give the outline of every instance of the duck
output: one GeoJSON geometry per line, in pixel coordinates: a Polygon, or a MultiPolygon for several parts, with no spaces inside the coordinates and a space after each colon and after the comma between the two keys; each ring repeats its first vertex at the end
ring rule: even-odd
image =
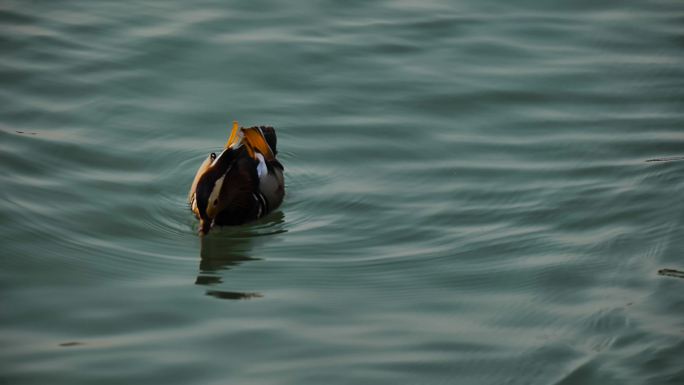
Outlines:
{"type": "Polygon", "coordinates": [[[191,185],[188,197],[188,204],[199,222],[199,234],[204,235],[209,233],[212,228],[219,226],[232,226],[241,225],[262,218],[279,207],[283,201],[285,193],[284,176],[284,168],[277,158],[277,139],[274,127],[266,126],[240,127],[237,122],[233,122],[232,131],[221,153],[211,152],[200,166],[191,185]]]}

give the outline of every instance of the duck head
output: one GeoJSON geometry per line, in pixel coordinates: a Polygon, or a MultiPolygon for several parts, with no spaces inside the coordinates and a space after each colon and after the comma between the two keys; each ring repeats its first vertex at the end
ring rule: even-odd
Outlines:
{"type": "Polygon", "coordinates": [[[227,202],[229,186],[224,186],[235,163],[237,150],[230,148],[226,148],[219,154],[211,153],[210,155],[199,168],[190,191],[190,202],[194,213],[200,220],[200,234],[206,234],[210,230],[213,220],[216,216],[229,202],[227,202]]]}

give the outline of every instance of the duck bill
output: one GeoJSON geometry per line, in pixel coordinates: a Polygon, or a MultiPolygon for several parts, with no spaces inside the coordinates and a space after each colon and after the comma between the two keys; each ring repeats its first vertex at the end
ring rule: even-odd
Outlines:
{"type": "Polygon", "coordinates": [[[211,228],[211,226],[212,220],[208,219],[200,219],[200,227],[199,232],[200,236],[208,234],[211,228]]]}

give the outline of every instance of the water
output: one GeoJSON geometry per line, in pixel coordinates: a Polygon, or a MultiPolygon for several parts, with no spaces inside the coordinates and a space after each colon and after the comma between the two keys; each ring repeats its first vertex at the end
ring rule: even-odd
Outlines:
{"type": "Polygon", "coordinates": [[[182,2],[3,1],[0,6],[0,241],[0,381],[4,384],[449,384],[684,384],[684,280],[674,275],[658,275],[658,269],[684,269],[684,160],[684,99],[684,5],[677,0],[617,2],[379,1],[347,2],[318,1],[182,2]],[[214,233],[202,241],[184,199],[200,160],[225,142],[233,118],[245,125],[273,124],[278,130],[281,162],[286,166],[287,197],[280,211],[257,223],[214,233]]]}

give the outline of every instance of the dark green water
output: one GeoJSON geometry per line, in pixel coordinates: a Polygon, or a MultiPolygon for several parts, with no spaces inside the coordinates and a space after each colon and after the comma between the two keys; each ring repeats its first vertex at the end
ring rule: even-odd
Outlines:
{"type": "Polygon", "coordinates": [[[683,384],[684,380],[684,279],[656,274],[660,268],[684,269],[684,161],[646,162],[653,158],[684,156],[684,3],[675,0],[614,2],[398,1],[198,2],[2,1],[0,8],[0,384],[683,384]],[[256,224],[215,232],[201,242],[184,198],[200,160],[224,144],[233,118],[245,125],[273,124],[279,131],[280,157],[286,168],[288,196],[280,211],[256,224]]]}

